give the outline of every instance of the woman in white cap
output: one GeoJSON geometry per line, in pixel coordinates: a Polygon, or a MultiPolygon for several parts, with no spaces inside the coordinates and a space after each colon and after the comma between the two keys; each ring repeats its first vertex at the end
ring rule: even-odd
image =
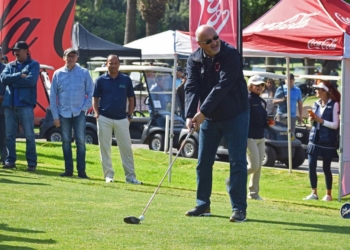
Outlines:
{"type": "Polygon", "coordinates": [[[331,170],[331,159],[337,157],[338,139],[340,93],[335,89],[329,81],[322,81],[318,84],[312,86],[315,88],[316,96],[320,98],[314,104],[312,111],[309,111],[309,118],[312,124],[312,128],[310,132],[308,150],[307,149],[309,164],[309,177],[312,191],[311,194],[304,198],[304,200],[318,200],[317,185],[317,175],[316,170],[318,157],[322,157],[323,163],[323,169],[325,177],[326,188],[327,190],[325,195],[322,200],[325,201],[332,201],[332,182],[333,182],[331,170]]]}
{"type": "MultiPolygon", "coordinates": [[[[261,172],[261,167],[265,151],[265,146],[264,129],[269,126],[267,120],[266,101],[260,97],[261,93],[263,92],[265,87],[265,83],[264,78],[258,75],[254,75],[248,79],[248,90],[249,92],[248,97],[250,105],[250,119],[248,137],[247,151],[248,171],[248,175],[251,175],[249,185],[248,198],[258,200],[264,200],[259,196],[259,191],[260,187],[259,184],[261,172]]],[[[229,186],[229,178],[226,179],[226,188],[230,187],[229,186]]]]}

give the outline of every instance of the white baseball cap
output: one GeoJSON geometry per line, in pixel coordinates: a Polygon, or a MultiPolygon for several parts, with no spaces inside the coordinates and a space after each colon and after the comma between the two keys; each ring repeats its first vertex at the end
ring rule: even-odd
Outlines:
{"type": "Polygon", "coordinates": [[[322,82],[316,85],[312,85],[312,87],[317,88],[321,88],[328,92],[329,92],[329,88],[322,82]]]}
{"type": "Polygon", "coordinates": [[[262,76],[256,75],[254,75],[250,77],[248,81],[248,84],[259,85],[263,83],[265,84],[264,78],[262,76]]]}

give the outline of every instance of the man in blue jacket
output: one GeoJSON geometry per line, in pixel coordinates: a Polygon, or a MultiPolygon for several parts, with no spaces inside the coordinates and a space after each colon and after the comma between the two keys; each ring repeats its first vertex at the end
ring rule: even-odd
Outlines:
{"type": "Polygon", "coordinates": [[[0,76],[0,80],[6,87],[3,105],[5,109],[6,125],[6,144],[8,153],[4,167],[10,169],[15,168],[16,156],[16,136],[19,122],[22,125],[26,139],[26,157],[28,165],[27,171],[35,171],[37,164],[37,157],[34,130],[34,107],[36,106],[37,98],[37,91],[36,87],[40,68],[39,63],[31,58],[28,43],[19,40],[11,50],[16,59],[15,61],[8,63],[0,76]]]}
{"type": "Polygon", "coordinates": [[[185,88],[186,125],[190,130],[193,126],[196,130],[200,128],[199,139],[199,148],[197,170],[197,206],[185,214],[189,216],[201,216],[210,215],[210,199],[212,188],[212,172],[217,150],[220,140],[224,137],[228,146],[230,165],[230,181],[229,192],[233,213],[229,221],[242,222],[246,220],[246,210],[247,206],[246,197],[247,169],[246,152],[249,122],[249,106],[247,85],[243,75],[243,66],[241,57],[235,48],[220,39],[214,28],[208,25],[203,25],[197,28],[196,35],[197,43],[200,47],[189,58],[187,62],[187,69],[188,77],[185,88]]]}
{"type": "MultiPolygon", "coordinates": [[[[2,105],[1,105],[3,101],[5,92],[5,84],[4,86],[0,80],[0,163],[3,165],[5,165],[5,160],[7,155],[6,144],[6,132],[5,127],[6,129],[5,122],[4,109],[2,105]]],[[[1,73],[5,67],[5,66],[1,61],[0,64],[0,75],[1,73]]],[[[2,49],[0,46],[0,58],[2,58],[2,49]]]]}

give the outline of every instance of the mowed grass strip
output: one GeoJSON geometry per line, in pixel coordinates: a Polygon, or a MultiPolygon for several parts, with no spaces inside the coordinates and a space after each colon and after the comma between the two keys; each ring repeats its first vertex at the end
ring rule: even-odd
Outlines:
{"type": "MultiPolygon", "coordinates": [[[[229,172],[228,163],[216,162],[214,166],[214,177],[211,209],[214,216],[207,218],[192,218],[184,216],[185,212],[195,206],[196,185],[195,160],[178,158],[173,166],[171,183],[166,179],[145,215],[145,221],[139,225],[129,225],[122,222],[125,216],[139,216],[142,212],[169,165],[168,155],[161,152],[156,152],[143,149],[134,149],[137,178],[146,184],[141,186],[126,184],[117,146],[112,148],[113,163],[116,174],[114,183],[104,183],[97,145],[87,145],[87,173],[92,179],[64,178],[56,176],[64,170],[60,143],[37,142],[37,148],[39,165],[36,173],[27,173],[24,150],[25,142],[17,142],[18,158],[16,170],[0,170],[1,195],[0,212],[0,249],[287,249],[347,249],[350,242],[349,220],[341,219],[339,212],[340,206],[350,198],[346,198],[341,202],[304,201],[301,199],[309,193],[308,174],[295,171],[290,175],[286,169],[263,168],[261,180],[261,196],[266,200],[262,201],[248,200],[248,220],[244,223],[230,223],[228,219],[231,214],[229,198],[225,190],[224,181],[229,172]]],[[[320,196],[325,192],[323,175],[319,175],[319,188],[320,196]]],[[[333,196],[337,197],[337,187],[338,177],[334,175],[334,187],[333,196]]]]}

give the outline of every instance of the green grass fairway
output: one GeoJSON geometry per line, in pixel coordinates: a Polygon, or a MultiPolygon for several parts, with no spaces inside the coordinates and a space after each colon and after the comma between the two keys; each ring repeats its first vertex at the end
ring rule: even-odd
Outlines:
{"type": "MultiPolygon", "coordinates": [[[[119,155],[118,147],[113,147],[112,155],[116,174],[114,183],[104,183],[99,157],[99,148],[95,145],[87,145],[87,173],[92,179],[62,178],[57,176],[63,169],[61,143],[37,142],[37,148],[39,165],[35,173],[26,172],[25,152],[25,142],[17,142],[18,158],[16,170],[0,170],[1,199],[0,204],[0,249],[180,249],[328,249],[348,249],[350,242],[350,220],[340,218],[339,207],[350,198],[346,198],[341,202],[304,201],[301,199],[310,193],[308,174],[294,171],[290,175],[286,169],[263,168],[261,180],[261,195],[265,201],[248,200],[247,221],[243,223],[229,223],[231,212],[229,198],[225,190],[224,179],[228,176],[229,168],[228,163],[216,162],[214,166],[214,178],[211,210],[214,216],[197,218],[184,216],[185,212],[195,206],[196,185],[195,168],[196,160],[178,158],[173,167],[171,184],[166,179],[145,215],[145,221],[138,225],[125,224],[122,219],[127,216],[139,217],[168,167],[168,154],[141,149],[134,149],[137,178],[146,185],[138,186],[125,183],[119,155]]],[[[324,177],[319,175],[319,193],[322,198],[325,191],[324,177]]],[[[338,176],[334,176],[334,185],[333,198],[337,197],[338,176]]]]}

